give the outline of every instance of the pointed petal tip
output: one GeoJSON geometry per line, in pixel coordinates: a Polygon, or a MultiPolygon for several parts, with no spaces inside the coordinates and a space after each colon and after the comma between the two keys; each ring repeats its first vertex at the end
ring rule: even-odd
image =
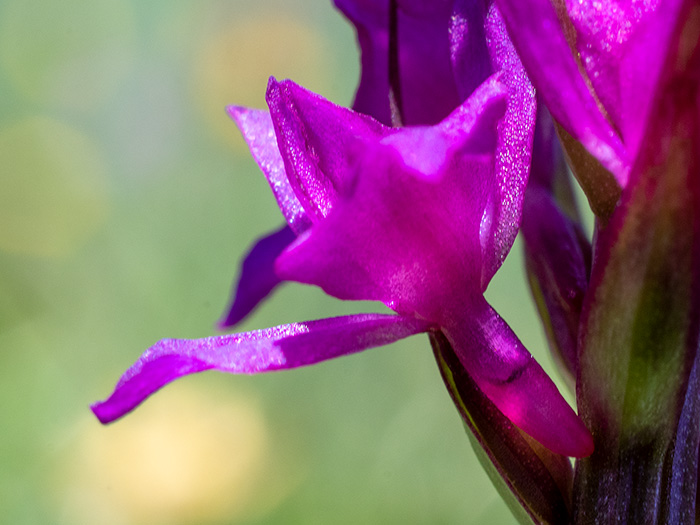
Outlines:
{"type": "Polygon", "coordinates": [[[590,456],[594,450],[594,441],[590,432],[573,409],[561,398],[554,401],[549,408],[541,411],[537,410],[528,414],[508,412],[507,408],[503,412],[515,425],[553,452],[567,457],[582,458],[590,456]]]}
{"type": "Polygon", "coordinates": [[[226,113],[234,120],[237,120],[239,116],[242,112],[246,111],[247,108],[241,107],[243,106],[231,105],[227,105],[225,108],[226,113]]]}
{"type": "Polygon", "coordinates": [[[268,80],[268,81],[266,89],[266,98],[270,96],[271,92],[276,91],[274,90],[279,90],[281,82],[278,81],[275,76],[270,76],[268,80]]]}
{"type": "Polygon", "coordinates": [[[214,327],[215,331],[225,331],[231,328],[237,324],[241,319],[232,320],[229,315],[225,315],[225,316],[215,322],[214,327]]]}
{"type": "Polygon", "coordinates": [[[296,239],[296,234],[286,223],[281,228],[259,238],[249,250],[242,262],[237,281],[235,285],[231,301],[216,325],[217,330],[223,330],[231,328],[239,323],[255,310],[282,282],[274,270],[274,262],[283,250],[296,239]]]}
{"type": "Polygon", "coordinates": [[[581,420],[569,406],[562,405],[553,411],[559,413],[555,419],[550,418],[553,414],[549,414],[549,419],[531,420],[523,420],[512,414],[504,413],[515,425],[551,451],[564,456],[576,458],[584,458],[590,456],[594,450],[594,443],[592,435],[581,420]]]}
{"type": "Polygon", "coordinates": [[[246,125],[246,120],[257,113],[268,111],[266,110],[234,105],[229,105],[224,108],[227,114],[239,128],[243,133],[246,125]]]}
{"type": "Polygon", "coordinates": [[[95,416],[102,425],[106,425],[114,421],[119,418],[123,414],[115,414],[113,411],[109,410],[108,399],[107,400],[95,402],[89,406],[90,409],[95,416]]]}

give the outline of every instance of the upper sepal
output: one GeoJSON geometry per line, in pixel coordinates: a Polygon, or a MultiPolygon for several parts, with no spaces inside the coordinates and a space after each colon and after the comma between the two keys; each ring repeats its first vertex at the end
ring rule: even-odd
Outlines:
{"type": "Polygon", "coordinates": [[[267,179],[283,215],[294,232],[298,234],[308,229],[311,224],[311,218],[296,195],[288,179],[283,158],[280,153],[279,147],[270,113],[267,111],[236,106],[229,106],[226,111],[238,126],[249,147],[251,154],[267,179]]]}
{"type": "Polygon", "coordinates": [[[338,194],[344,191],[352,182],[352,155],[357,143],[376,140],[394,132],[372,118],[337,105],[305,89],[289,80],[279,82],[272,76],[269,81],[266,97],[280,152],[284,165],[288,182],[312,222],[318,222],[327,216],[337,199],[338,194]]]}

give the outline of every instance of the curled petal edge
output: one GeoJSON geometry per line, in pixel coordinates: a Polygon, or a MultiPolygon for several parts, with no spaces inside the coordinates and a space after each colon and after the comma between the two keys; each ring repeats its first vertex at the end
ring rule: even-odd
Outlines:
{"type": "Polygon", "coordinates": [[[285,325],[244,333],[211,337],[194,340],[165,339],[150,347],[121,377],[110,397],[89,407],[103,424],[114,421],[131,411],[152,394],[167,384],[183,376],[212,369],[233,374],[254,374],[301,367],[361,351],[369,348],[386,345],[415,334],[432,331],[436,328],[431,323],[410,317],[382,314],[360,314],[285,325]]]}

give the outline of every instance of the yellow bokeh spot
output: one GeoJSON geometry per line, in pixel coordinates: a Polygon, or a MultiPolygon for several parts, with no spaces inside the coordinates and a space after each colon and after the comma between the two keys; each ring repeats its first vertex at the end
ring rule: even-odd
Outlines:
{"type": "Polygon", "coordinates": [[[203,110],[210,128],[228,143],[233,139],[241,148],[245,147],[235,126],[226,116],[224,108],[232,104],[266,109],[265,94],[268,78],[274,75],[278,80],[289,78],[313,91],[323,93],[331,83],[333,68],[326,38],[318,29],[291,13],[259,13],[246,19],[233,20],[211,35],[203,44],[201,52],[197,53],[194,69],[195,94],[203,110]]]}
{"type": "Polygon", "coordinates": [[[124,0],[72,0],[68,2],[48,2],[40,0],[8,0],[0,4],[0,65],[17,91],[32,101],[54,106],[90,110],[105,102],[120,84],[132,67],[135,56],[135,24],[132,5],[124,0]]]}
{"type": "Polygon", "coordinates": [[[64,522],[78,524],[113,523],[146,524],[232,523],[267,513],[285,497],[298,481],[280,474],[280,466],[273,459],[267,425],[256,403],[248,399],[217,395],[180,383],[165,395],[156,395],[135,413],[109,427],[102,427],[93,419],[81,421],[70,440],[69,450],[61,454],[63,463],[54,474],[54,487],[50,490],[64,522]]]}
{"type": "Polygon", "coordinates": [[[106,172],[105,164],[97,147],[88,137],[75,129],[58,121],[43,117],[29,117],[0,130],[0,184],[0,250],[40,256],[64,256],[74,250],[92,234],[102,223],[107,211],[106,172]]]}

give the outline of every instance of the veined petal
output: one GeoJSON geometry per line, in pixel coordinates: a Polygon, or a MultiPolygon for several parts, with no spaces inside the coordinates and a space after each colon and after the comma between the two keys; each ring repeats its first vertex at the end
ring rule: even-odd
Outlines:
{"type": "Polygon", "coordinates": [[[554,7],[549,0],[496,0],[498,7],[506,23],[511,38],[535,86],[539,91],[555,119],[614,175],[620,185],[624,186],[627,181],[630,160],[619,136],[607,120],[585,80],[568,44],[554,7]]]}
{"type": "Polygon", "coordinates": [[[314,222],[320,221],[329,213],[339,193],[352,183],[351,156],[356,142],[375,140],[394,131],[369,117],[336,105],[290,81],[278,82],[272,77],[269,82],[266,99],[268,103],[288,181],[302,205],[314,222]]]}
{"type": "Polygon", "coordinates": [[[296,235],[289,226],[286,225],[279,230],[260,238],[249,251],[242,264],[232,303],[218,324],[219,329],[226,329],[234,326],[243,319],[282,282],[274,270],[274,261],[282,252],[289,245],[296,239],[296,235]]]}
{"type": "Polygon", "coordinates": [[[263,172],[267,179],[283,215],[294,232],[300,233],[310,226],[311,220],[290,185],[285,172],[284,162],[280,154],[269,111],[234,106],[230,106],[226,108],[231,118],[235,121],[242,133],[249,147],[253,157],[263,172]]]}
{"type": "MultiPolygon", "coordinates": [[[[450,21],[452,0],[398,0],[398,48],[404,125],[429,125],[437,123],[450,113],[464,97],[458,95],[451,64],[448,28],[450,21]]],[[[388,18],[389,1],[379,2],[371,0],[335,0],[335,4],[355,26],[361,51],[361,76],[353,106],[356,111],[370,115],[386,125],[390,125],[388,62],[388,18]]]]}
{"type": "Polygon", "coordinates": [[[91,408],[102,423],[109,423],[131,411],[150,395],[168,383],[183,376],[212,369],[235,374],[253,374],[295,368],[354,353],[368,348],[385,345],[418,333],[432,330],[430,323],[413,318],[393,315],[361,314],[286,325],[257,331],[192,340],[166,339],[149,348],[136,363],[126,371],[117,384],[113,393],[107,400],[93,404],[91,408]]]}
{"type": "Polygon", "coordinates": [[[277,262],[277,272],[283,278],[321,286],[328,293],[342,299],[380,300],[399,312],[416,312],[423,317],[439,322],[443,310],[460,303],[464,294],[480,294],[481,254],[479,227],[487,197],[494,187],[493,156],[496,125],[505,110],[504,89],[496,77],[486,83],[442,124],[431,128],[406,128],[376,144],[367,144],[358,152],[356,181],[351,194],[341,200],[325,220],[317,224],[281,255],[277,262]]]}
{"type": "Polygon", "coordinates": [[[593,450],[593,438],[582,422],[560,394],[553,382],[522,344],[505,322],[481,296],[464,305],[465,315],[445,323],[442,328],[460,360],[480,389],[503,414],[522,430],[553,452],[567,456],[582,457],[590,455],[593,450]]]}

